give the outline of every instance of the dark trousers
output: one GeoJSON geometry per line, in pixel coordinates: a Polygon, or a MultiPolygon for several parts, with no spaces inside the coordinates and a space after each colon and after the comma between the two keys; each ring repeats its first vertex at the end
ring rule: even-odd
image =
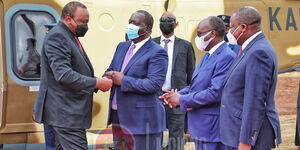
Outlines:
{"type": "Polygon", "coordinates": [[[112,123],[113,140],[115,149],[120,150],[125,150],[123,149],[130,150],[160,150],[161,142],[161,133],[153,134],[141,134],[137,135],[135,134],[131,134],[130,131],[120,125],[119,121],[118,112],[115,110],[111,110],[111,117],[110,119],[112,123]]]}
{"type": "Polygon", "coordinates": [[[88,150],[87,144],[86,131],[85,129],[74,129],[64,128],[52,126],[53,130],[54,128],[54,133],[56,141],[56,149],[59,150],[88,150]]]}
{"type": "Polygon", "coordinates": [[[169,133],[169,139],[168,146],[164,149],[171,150],[183,150],[184,148],[185,141],[184,140],[184,133],[185,117],[185,113],[182,113],[180,109],[179,111],[180,108],[169,108],[169,106],[165,105],[166,115],[167,121],[167,126],[169,133]],[[174,110],[175,109],[177,110],[174,110]]]}
{"type": "MultiPolygon", "coordinates": [[[[226,150],[238,150],[238,148],[232,147],[227,146],[228,149],[226,150]]],[[[251,146],[251,150],[272,150],[270,149],[255,149],[252,147],[251,146]]]]}
{"type": "Polygon", "coordinates": [[[226,146],[220,142],[202,142],[204,141],[195,140],[195,144],[196,150],[235,150],[233,149],[229,149],[231,148],[226,146]]]}
{"type": "Polygon", "coordinates": [[[46,150],[55,150],[56,148],[55,142],[55,138],[54,129],[53,130],[52,126],[46,125],[44,123],[44,133],[46,148],[46,150]]]}

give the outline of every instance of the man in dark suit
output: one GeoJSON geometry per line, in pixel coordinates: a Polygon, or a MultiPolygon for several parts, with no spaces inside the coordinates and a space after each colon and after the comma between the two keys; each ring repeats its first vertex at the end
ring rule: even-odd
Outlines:
{"type": "Polygon", "coordinates": [[[194,72],[190,85],[177,92],[177,90],[165,91],[167,93],[159,97],[165,100],[165,102],[173,107],[180,105],[181,110],[187,111],[188,117],[188,128],[191,135],[195,142],[196,150],[226,150],[227,147],[221,143],[220,136],[219,116],[220,112],[220,102],[222,87],[227,72],[233,62],[236,55],[232,51],[227,45],[227,44],[223,39],[225,30],[225,26],[220,18],[212,16],[205,19],[200,22],[197,31],[197,36],[195,40],[198,49],[208,51],[204,56],[194,72]]]}
{"type": "Polygon", "coordinates": [[[127,36],[130,41],[122,42],[118,45],[111,63],[105,74],[105,75],[113,80],[113,85],[110,98],[109,124],[113,123],[113,136],[117,138],[116,148],[123,149],[122,145],[125,145],[127,149],[144,150],[159,150],[161,145],[161,134],[165,129],[165,112],[162,104],[158,97],[165,79],[168,65],[168,57],[166,51],[152,40],[150,36],[152,32],[153,22],[153,17],[147,12],[143,10],[139,10],[132,14],[129,20],[129,23],[126,28],[126,32],[127,36]],[[125,137],[134,138],[130,140],[125,137]],[[121,131],[116,129],[121,127],[121,131]]]}
{"type": "MultiPolygon", "coordinates": [[[[174,35],[174,30],[177,26],[176,18],[174,14],[170,12],[164,12],[160,19],[160,29],[163,35],[152,40],[161,45],[167,51],[169,60],[168,67],[167,76],[166,74],[166,79],[162,88],[165,90],[176,89],[180,90],[190,84],[195,65],[195,57],[193,48],[191,43],[185,40],[179,38],[174,35]]],[[[179,108],[172,108],[165,106],[167,121],[167,127],[169,130],[169,141],[167,149],[172,150],[183,150],[184,146],[184,130],[185,116],[185,112],[180,110],[179,108]]]]}
{"type": "Polygon", "coordinates": [[[104,91],[109,90],[112,85],[112,80],[105,78],[95,78],[93,68],[82,46],[79,41],[78,37],[84,36],[88,28],[87,24],[89,20],[89,15],[86,6],[81,3],[73,1],[69,3],[62,9],[61,20],[46,36],[41,55],[41,74],[40,89],[36,101],[34,111],[34,120],[39,123],[43,123],[53,128],[57,145],[56,149],[62,149],[66,150],[77,149],[87,149],[86,129],[90,128],[92,119],[92,107],[93,93],[97,89],[104,91]]]}
{"type": "Polygon", "coordinates": [[[281,140],[280,125],[277,111],[275,105],[274,95],[276,86],[277,76],[277,56],[271,44],[264,35],[261,30],[261,14],[253,7],[247,6],[237,10],[232,16],[230,26],[231,28],[229,32],[233,38],[228,40],[230,43],[234,42],[242,46],[242,51],[239,52],[239,55],[229,70],[225,79],[223,92],[222,93],[220,120],[221,132],[221,139],[224,144],[229,146],[233,149],[246,150],[254,149],[255,150],[267,150],[275,147],[275,144],[280,144],[281,140]]]}

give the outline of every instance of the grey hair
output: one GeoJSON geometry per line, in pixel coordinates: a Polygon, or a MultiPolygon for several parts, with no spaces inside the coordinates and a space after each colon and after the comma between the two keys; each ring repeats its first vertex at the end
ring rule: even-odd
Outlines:
{"type": "Polygon", "coordinates": [[[221,37],[223,37],[225,33],[225,26],[222,20],[219,18],[215,16],[210,16],[206,19],[208,19],[209,23],[213,30],[217,31],[218,32],[218,36],[221,37]]]}
{"type": "Polygon", "coordinates": [[[247,6],[243,7],[239,9],[235,12],[235,14],[239,23],[240,24],[244,24],[256,26],[256,27],[261,28],[261,17],[262,19],[261,15],[257,9],[251,6],[247,6]]]}

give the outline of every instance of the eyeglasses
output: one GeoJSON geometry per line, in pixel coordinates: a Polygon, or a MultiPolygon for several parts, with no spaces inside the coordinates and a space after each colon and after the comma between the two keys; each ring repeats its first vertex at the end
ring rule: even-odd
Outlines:
{"type": "Polygon", "coordinates": [[[174,22],[175,24],[176,20],[175,18],[167,17],[162,17],[164,18],[160,18],[160,22],[174,22]]]}
{"type": "Polygon", "coordinates": [[[212,29],[202,32],[197,31],[197,36],[200,37],[205,33],[212,31],[214,29],[212,29]]]}

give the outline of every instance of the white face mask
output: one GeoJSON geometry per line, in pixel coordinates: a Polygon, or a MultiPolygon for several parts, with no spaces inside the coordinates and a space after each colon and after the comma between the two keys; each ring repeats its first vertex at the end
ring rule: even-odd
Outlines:
{"type": "Polygon", "coordinates": [[[206,37],[207,36],[212,32],[208,32],[208,33],[200,37],[196,36],[195,41],[197,48],[201,51],[205,50],[208,45],[215,37],[208,39],[210,40],[204,41],[204,40],[206,37]]]}
{"type": "Polygon", "coordinates": [[[233,34],[235,33],[240,26],[239,26],[233,31],[235,32],[231,33],[231,29],[229,30],[226,36],[227,36],[228,42],[230,44],[234,45],[238,45],[237,41],[242,34],[243,34],[243,33],[239,35],[238,39],[237,37],[236,39],[233,34]]]}

